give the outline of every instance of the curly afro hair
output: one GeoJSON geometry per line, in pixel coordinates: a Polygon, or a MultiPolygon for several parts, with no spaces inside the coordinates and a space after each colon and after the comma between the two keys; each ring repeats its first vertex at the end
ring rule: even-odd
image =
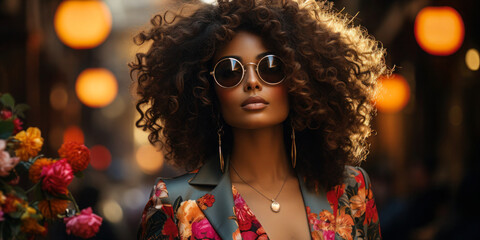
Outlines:
{"type": "MultiPolygon", "coordinates": [[[[351,25],[352,19],[334,10],[331,4],[325,2],[284,0],[280,1],[256,0],[220,0],[212,5],[199,3],[190,15],[178,13],[169,22],[167,13],[153,17],[151,28],[138,34],[134,40],[139,45],[151,43],[147,53],[137,53],[135,61],[129,64],[139,97],[136,107],[140,115],[136,126],[150,132],[149,141],[153,144],[159,144],[170,161],[188,171],[201,166],[206,159],[217,154],[217,128],[220,115],[212,78],[209,74],[215,52],[232,39],[236,32],[244,30],[257,34],[287,64],[287,80],[290,108],[289,120],[284,127],[287,137],[292,125],[296,132],[297,158],[297,171],[305,177],[310,188],[331,187],[341,183],[345,165],[358,165],[368,154],[367,137],[371,134],[370,121],[375,112],[373,101],[377,85],[377,78],[388,71],[384,62],[385,50],[360,27],[351,25]]],[[[226,132],[226,149],[231,148],[231,130],[226,132]]],[[[290,145],[289,138],[285,137],[285,144],[290,145]]]]}

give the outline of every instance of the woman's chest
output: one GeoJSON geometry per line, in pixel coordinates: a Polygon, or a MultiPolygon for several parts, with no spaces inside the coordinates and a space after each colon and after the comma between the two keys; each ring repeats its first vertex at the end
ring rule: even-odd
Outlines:
{"type": "Polygon", "coordinates": [[[287,185],[275,200],[280,206],[280,211],[274,212],[271,208],[272,201],[261,195],[255,191],[251,191],[249,187],[245,185],[239,185],[233,188],[236,212],[240,228],[242,228],[242,222],[249,221],[257,222],[262,227],[261,231],[265,232],[269,239],[277,240],[288,239],[310,239],[309,224],[303,199],[299,188],[294,185],[287,185]],[[252,215],[245,217],[243,215],[252,215]],[[238,218],[239,214],[242,217],[238,218]]]}

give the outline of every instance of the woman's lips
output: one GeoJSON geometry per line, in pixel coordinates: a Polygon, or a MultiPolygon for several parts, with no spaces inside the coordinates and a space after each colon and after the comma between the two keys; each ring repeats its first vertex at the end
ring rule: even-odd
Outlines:
{"type": "Polygon", "coordinates": [[[250,97],[243,102],[242,101],[241,107],[245,110],[259,110],[263,109],[267,107],[269,103],[261,97],[257,96],[254,96],[250,97]]]}

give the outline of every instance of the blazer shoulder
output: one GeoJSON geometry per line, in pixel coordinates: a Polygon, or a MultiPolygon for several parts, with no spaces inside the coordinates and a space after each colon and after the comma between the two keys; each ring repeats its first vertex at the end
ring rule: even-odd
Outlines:
{"type": "Polygon", "coordinates": [[[360,187],[365,187],[367,191],[370,187],[370,179],[366,171],[362,168],[358,166],[351,166],[347,165],[346,167],[345,165],[345,170],[344,174],[345,178],[344,182],[349,185],[356,185],[360,187]]]}
{"type": "Polygon", "coordinates": [[[190,180],[196,176],[197,172],[193,171],[173,178],[167,178],[161,177],[157,178],[150,197],[155,196],[161,199],[163,203],[172,204],[179,198],[183,201],[185,200],[196,199],[202,196],[209,189],[202,189],[201,187],[195,186],[190,184],[190,180]]]}

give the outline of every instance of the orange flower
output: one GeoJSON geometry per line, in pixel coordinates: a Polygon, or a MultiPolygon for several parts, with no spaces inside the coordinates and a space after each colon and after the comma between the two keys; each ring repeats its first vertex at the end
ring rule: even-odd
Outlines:
{"type": "Polygon", "coordinates": [[[33,127],[29,127],[26,131],[22,131],[18,133],[15,135],[15,139],[21,141],[19,148],[15,150],[15,153],[18,158],[19,156],[21,160],[26,161],[31,157],[32,157],[36,156],[41,149],[44,141],[42,137],[41,136],[41,131],[37,128],[33,127]]]}
{"type": "Polygon", "coordinates": [[[178,220],[179,220],[179,233],[182,239],[189,239],[192,234],[192,223],[198,221],[202,220],[205,216],[200,209],[197,204],[195,200],[189,200],[181,203],[176,215],[178,220]]]}
{"type": "Polygon", "coordinates": [[[21,231],[27,233],[35,235],[41,235],[45,236],[47,232],[47,230],[44,226],[40,225],[36,219],[32,218],[29,217],[22,220],[21,231]]]}
{"type": "Polygon", "coordinates": [[[352,212],[353,217],[355,217],[357,218],[361,216],[365,213],[366,208],[365,193],[365,188],[362,188],[358,190],[358,194],[350,198],[350,205],[352,212]]]}
{"type": "Polygon", "coordinates": [[[66,158],[68,163],[70,164],[74,173],[85,170],[87,168],[90,161],[90,152],[88,148],[84,145],[76,142],[65,142],[58,151],[59,154],[61,158],[66,158]]]}
{"type": "Polygon", "coordinates": [[[37,183],[40,179],[41,174],[43,167],[53,164],[56,161],[48,158],[39,158],[32,164],[29,170],[29,178],[33,183],[37,183]]]}
{"type": "Polygon", "coordinates": [[[58,213],[59,214],[63,214],[68,206],[69,201],[68,200],[58,199],[54,199],[50,200],[44,200],[39,202],[38,207],[40,211],[45,218],[53,219],[57,218],[58,213]]]}
{"type": "Polygon", "coordinates": [[[18,210],[23,208],[26,207],[27,204],[22,199],[15,196],[11,194],[7,194],[4,202],[2,211],[5,213],[9,213],[18,211],[18,210]]]}
{"type": "Polygon", "coordinates": [[[352,227],[354,224],[354,222],[351,216],[345,213],[345,207],[341,208],[338,216],[336,220],[336,232],[344,239],[348,240],[352,240],[352,227]]]}

